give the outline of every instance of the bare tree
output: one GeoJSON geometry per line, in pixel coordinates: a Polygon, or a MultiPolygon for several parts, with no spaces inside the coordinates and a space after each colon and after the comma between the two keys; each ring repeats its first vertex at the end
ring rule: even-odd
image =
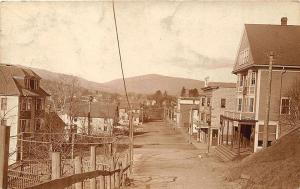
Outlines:
{"type": "Polygon", "coordinates": [[[300,81],[298,80],[296,80],[293,84],[291,88],[288,90],[287,95],[289,98],[285,105],[281,104],[281,111],[280,109],[281,112],[283,108],[287,108],[284,110],[288,113],[280,116],[281,133],[284,133],[288,131],[297,127],[300,127],[300,81]],[[287,107],[282,107],[285,106],[287,107]]]}

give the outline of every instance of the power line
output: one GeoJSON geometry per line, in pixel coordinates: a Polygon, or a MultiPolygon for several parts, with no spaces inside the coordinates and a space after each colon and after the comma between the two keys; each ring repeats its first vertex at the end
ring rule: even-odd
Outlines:
{"type": "Polygon", "coordinates": [[[124,88],[127,101],[129,109],[130,108],[131,108],[128,96],[127,90],[126,83],[125,79],[124,74],[123,66],[121,53],[120,46],[118,31],[117,23],[116,18],[114,3],[114,0],[112,2],[113,8],[113,12],[114,18],[115,28],[117,40],[118,47],[119,57],[121,68],[122,74],[123,84],[124,88]]]}
{"type": "Polygon", "coordinates": [[[114,17],[115,28],[117,40],[119,56],[120,63],[122,72],[122,76],[124,88],[128,105],[129,111],[129,133],[130,143],[129,147],[130,157],[130,173],[132,173],[133,161],[133,133],[132,116],[131,108],[130,104],[127,91],[125,77],[124,78],[124,73],[122,59],[120,47],[118,32],[116,17],[114,4],[114,0],[112,0],[113,11],[114,17]]]}

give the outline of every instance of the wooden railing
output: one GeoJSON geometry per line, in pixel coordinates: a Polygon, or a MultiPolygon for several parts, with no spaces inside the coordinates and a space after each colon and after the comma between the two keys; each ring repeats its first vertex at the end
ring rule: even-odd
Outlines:
{"type": "Polygon", "coordinates": [[[229,111],[225,111],[223,116],[229,118],[236,120],[254,120],[255,118],[255,114],[253,113],[241,112],[229,111]]]}

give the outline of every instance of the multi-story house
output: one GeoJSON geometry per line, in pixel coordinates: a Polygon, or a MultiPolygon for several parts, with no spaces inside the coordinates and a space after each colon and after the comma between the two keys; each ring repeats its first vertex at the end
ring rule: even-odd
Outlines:
{"type": "Polygon", "coordinates": [[[210,86],[207,82],[206,85],[202,90],[202,94],[201,101],[199,105],[198,132],[200,142],[208,143],[206,142],[210,141],[210,145],[214,146],[218,145],[220,130],[220,116],[227,110],[234,110],[235,106],[235,100],[233,97],[235,94],[235,83],[223,83],[219,85],[210,86]]]}
{"type": "MultiPolygon", "coordinates": [[[[129,110],[127,102],[122,102],[118,104],[119,120],[119,124],[122,125],[129,125],[129,110]]],[[[132,114],[132,120],[133,125],[137,125],[141,124],[142,118],[143,115],[141,114],[143,113],[141,107],[140,103],[132,103],[132,102],[130,103],[131,107],[130,110],[132,114]]]]}
{"type": "Polygon", "coordinates": [[[196,133],[197,131],[196,129],[196,125],[192,123],[193,117],[193,115],[195,115],[194,117],[197,117],[197,111],[200,101],[200,97],[179,97],[177,100],[176,120],[177,126],[178,127],[182,127],[186,129],[189,133],[190,134],[196,133]]]}
{"type": "MultiPolygon", "coordinates": [[[[10,126],[10,136],[16,136],[23,132],[38,132],[42,130],[44,125],[45,117],[45,101],[49,94],[43,90],[40,86],[40,81],[41,79],[36,73],[29,69],[17,66],[4,64],[0,64],[0,111],[1,125],[5,125],[10,126]]],[[[10,154],[12,154],[9,159],[13,161],[17,160],[18,156],[17,145],[17,140],[13,139],[10,142],[10,154]]]]}
{"type": "Polygon", "coordinates": [[[292,25],[287,25],[287,17],[281,18],[281,25],[251,24],[246,24],[239,48],[234,67],[232,72],[237,76],[236,93],[236,107],[234,112],[225,112],[222,116],[221,124],[222,128],[226,128],[232,133],[222,131],[222,144],[229,144],[234,148],[241,148],[255,152],[263,147],[263,138],[264,122],[266,118],[268,91],[269,63],[272,62],[271,92],[270,99],[269,121],[268,128],[268,146],[279,137],[280,131],[284,131],[284,125],[279,122],[282,117],[290,114],[290,104],[289,91],[295,81],[300,79],[300,26],[292,25]]]}
{"type": "Polygon", "coordinates": [[[108,134],[112,134],[114,121],[116,121],[118,114],[117,109],[117,105],[115,104],[99,102],[92,102],[89,106],[89,102],[82,102],[80,103],[72,104],[71,110],[69,109],[70,105],[67,105],[64,113],[60,115],[60,116],[66,125],[72,125],[72,127],[76,133],[91,134],[91,135],[108,134]],[[90,113],[90,119],[89,116],[89,111],[90,113]]]}

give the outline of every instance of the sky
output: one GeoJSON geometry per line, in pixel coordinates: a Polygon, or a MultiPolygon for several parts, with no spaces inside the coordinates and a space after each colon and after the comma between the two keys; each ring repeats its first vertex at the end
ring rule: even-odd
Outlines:
{"type": "MultiPolygon", "coordinates": [[[[127,77],[148,74],[158,74],[202,80],[208,75],[212,81],[234,82],[236,78],[231,73],[245,23],[252,24],[280,24],[280,19],[284,16],[288,17],[288,24],[295,25],[300,25],[300,1],[269,1],[265,2],[253,1],[225,1],[153,1],[115,1],[115,8],[125,75],[127,77]]],[[[93,1],[86,2],[2,2],[1,11],[1,63],[16,64],[44,69],[56,72],[76,75],[92,81],[103,82],[121,78],[121,72],[113,17],[112,2],[97,2],[93,1]]]]}

